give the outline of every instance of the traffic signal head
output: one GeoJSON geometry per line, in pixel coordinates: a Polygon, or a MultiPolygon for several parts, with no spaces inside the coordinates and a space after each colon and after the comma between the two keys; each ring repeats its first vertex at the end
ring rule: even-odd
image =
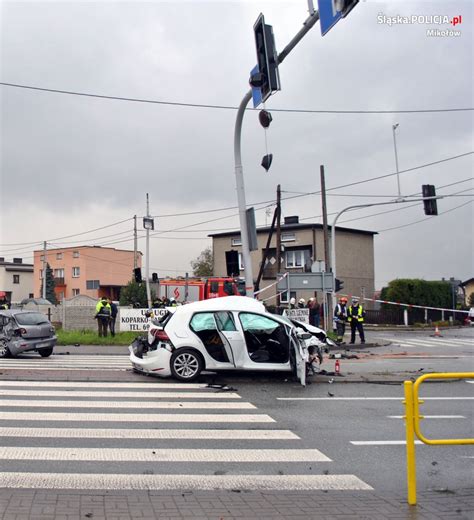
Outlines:
{"type": "Polygon", "coordinates": [[[259,73],[255,75],[251,78],[251,84],[256,87],[260,87],[262,96],[262,103],[275,91],[280,90],[280,82],[278,70],[278,58],[275,47],[273,31],[271,26],[265,24],[264,17],[261,13],[254,26],[254,30],[256,46],[257,62],[259,73]]]}
{"type": "Polygon", "coordinates": [[[344,281],[343,281],[339,279],[335,278],[335,292],[339,292],[343,289],[344,285],[344,281]]]}
{"type": "Polygon", "coordinates": [[[158,274],[154,272],[153,274],[152,272],[152,282],[154,283],[158,283],[159,281],[158,274]]]}
{"type": "Polygon", "coordinates": [[[262,159],[261,166],[267,171],[269,170],[272,163],[273,155],[271,154],[266,154],[262,159]]]}
{"type": "Polygon", "coordinates": [[[422,185],[422,195],[424,199],[423,201],[424,207],[424,211],[426,215],[431,216],[438,215],[437,206],[437,200],[430,197],[436,197],[436,191],[434,185],[422,185]]]}
{"type": "Polygon", "coordinates": [[[271,122],[272,122],[272,117],[270,112],[266,110],[261,110],[259,113],[259,121],[263,128],[267,128],[269,127],[271,122]]]}
{"type": "Polygon", "coordinates": [[[138,267],[134,269],[134,278],[136,283],[142,283],[142,279],[141,268],[138,267]]]}

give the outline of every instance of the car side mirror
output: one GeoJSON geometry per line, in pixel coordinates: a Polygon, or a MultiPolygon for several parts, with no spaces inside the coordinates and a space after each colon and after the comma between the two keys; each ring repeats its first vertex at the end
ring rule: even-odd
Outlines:
{"type": "Polygon", "coordinates": [[[299,332],[298,335],[299,338],[303,340],[308,340],[312,338],[312,334],[307,332],[299,332]]]}

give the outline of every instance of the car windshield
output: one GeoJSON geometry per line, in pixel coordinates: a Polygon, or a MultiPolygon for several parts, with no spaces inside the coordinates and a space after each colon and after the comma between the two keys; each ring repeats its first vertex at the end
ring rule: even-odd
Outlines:
{"type": "Polygon", "coordinates": [[[44,314],[36,312],[29,312],[27,313],[21,313],[15,314],[15,319],[19,325],[37,325],[50,323],[44,314]]]}

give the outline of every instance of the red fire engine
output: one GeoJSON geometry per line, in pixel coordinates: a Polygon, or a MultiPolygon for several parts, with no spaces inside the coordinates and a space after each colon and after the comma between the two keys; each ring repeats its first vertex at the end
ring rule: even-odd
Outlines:
{"type": "Polygon", "coordinates": [[[160,298],[174,298],[177,302],[181,302],[185,301],[190,302],[220,297],[235,295],[245,295],[245,281],[227,277],[211,277],[207,278],[189,278],[186,282],[186,279],[166,279],[160,280],[158,294],[160,298]]]}

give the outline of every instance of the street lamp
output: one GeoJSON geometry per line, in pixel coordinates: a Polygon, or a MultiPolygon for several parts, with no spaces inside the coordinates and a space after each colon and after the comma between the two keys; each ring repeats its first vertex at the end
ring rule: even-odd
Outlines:
{"type": "Polygon", "coordinates": [[[401,192],[399,174],[398,156],[397,152],[396,135],[396,129],[398,128],[399,124],[397,123],[393,125],[392,126],[393,135],[394,147],[395,158],[396,168],[397,177],[398,193],[398,197],[399,201],[402,197],[401,196],[401,192]]]}

